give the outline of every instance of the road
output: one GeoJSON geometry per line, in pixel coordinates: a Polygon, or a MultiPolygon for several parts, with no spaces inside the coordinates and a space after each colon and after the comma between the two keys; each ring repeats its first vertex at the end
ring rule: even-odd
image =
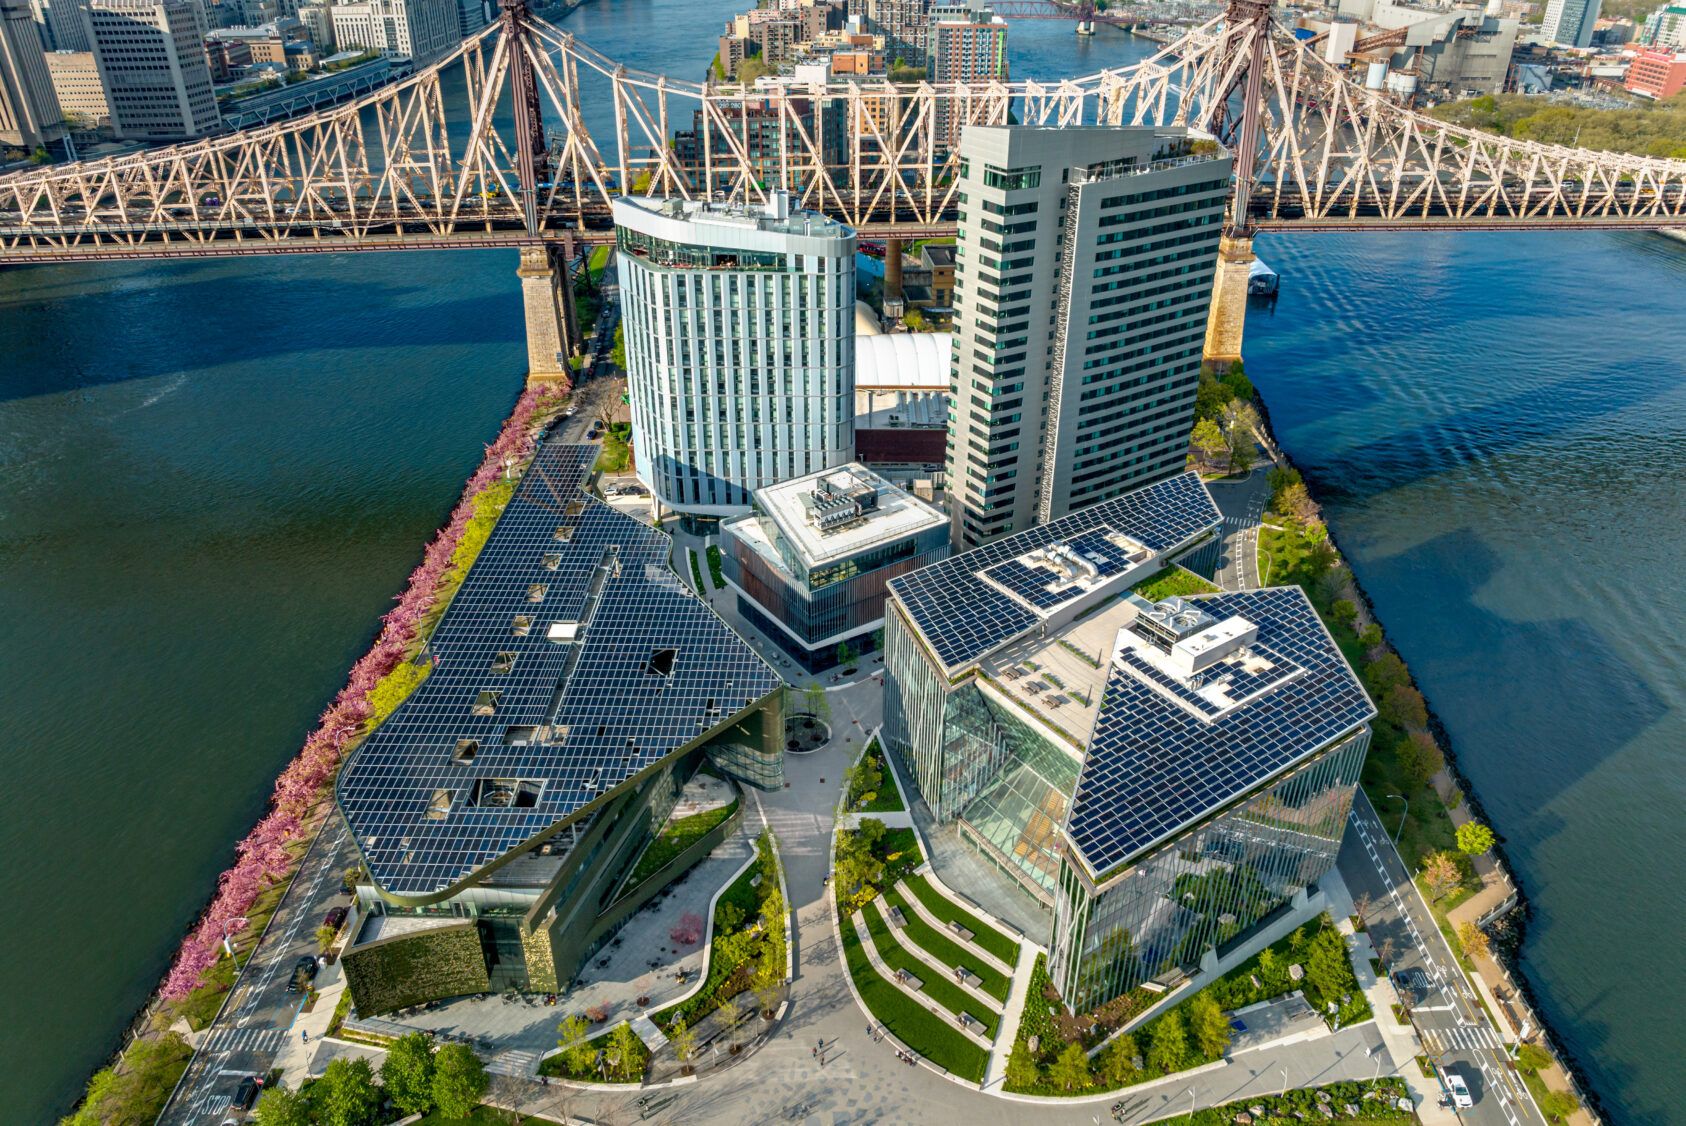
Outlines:
{"type": "Polygon", "coordinates": [[[1443,1067],[1461,1075],[1468,1085],[1475,1105],[1458,1113],[1471,1126],[1545,1126],[1545,1121],[1511,1069],[1502,1041],[1469,985],[1373,807],[1360,788],[1338,860],[1339,870],[1355,899],[1367,895],[1374,905],[1367,918],[1367,930],[1378,949],[1389,940],[1395,953],[1389,970],[1420,968],[1432,982],[1431,995],[1414,1009],[1413,1018],[1427,1053],[1443,1067]]]}
{"type": "Polygon", "coordinates": [[[1270,464],[1261,464],[1239,482],[1212,482],[1208,488],[1223,518],[1221,533],[1223,538],[1216,580],[1222,590],[1231,591],[1255,589],[1261,585],[1257,549],[1260,522],[1270,498],[1268,475],[1270,464]]]}
{"type": "Polygon", "coordinates": [[[267,1073],[290,1031],[305,997],[286,988],[299,957],[318,953],[314,933],[329,908],[350,903],[341,890],[341,873],[353,862],[352,843],[337,813],[330,813],[330,820],[307,852],[268,929],[248,961],[220,1015],[206,1031],[181,1083],[157,1120],[160,1125],[220,1122],[241,1076],[267,1073]]]}

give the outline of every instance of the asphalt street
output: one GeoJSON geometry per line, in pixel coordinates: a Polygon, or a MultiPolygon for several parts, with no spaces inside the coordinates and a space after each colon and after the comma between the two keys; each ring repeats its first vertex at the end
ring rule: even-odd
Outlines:
{"type": "Polygon", "coordinates": [[[1267,463],[1256,468],[1245,478],[1236,482],[1214,482],[1208,487],[1224,520],[1221,530],[1222,544],[1216,580],[1221,590],[1232,591],[1255,589],[1261,585],[1257,549],[1259,525],[1270,498],[1268,475],[1271,466],[1267,463]]]}
{"type": "Polygon", "coordinates": [[[1474,1105],[1458,1112],[1461,1120],[1474,1126],[1545,1126],[1544,1120],[1509,1065],[1507,1052],[1462,972],[1372,805],[1360,788],[1338,859],[1339,870],[1354,898],[1367,895],[1373,905],[1367,918],[1367,929],[1377,948],[1390,939],[1394,953],[1389,971],[1420,969],[1430,981],[1429,995],[1416,1005],[1411,1014],[1428,1056],[1444,1070],[1457,1073],[1467,1083],[1474,1105]]]}

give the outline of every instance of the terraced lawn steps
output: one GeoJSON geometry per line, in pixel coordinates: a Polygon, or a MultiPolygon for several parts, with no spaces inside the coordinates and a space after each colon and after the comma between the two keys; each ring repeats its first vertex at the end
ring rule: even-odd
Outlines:
{"type": "Polygon", "coordinates": [[[883,900],[887,905],[900,908],[906,920],[902,933],[906,940],[918,946],[939,963],[951,968],[963,967],[972,971],[981,979],[980,988],[1001,1003],[1006,1002],[1011,986],[1010,977],[994,966],[963,949],[956,939],[949,937],[932,926],[908,904],[904,898],[892,889],[883,894],[883,900]]]}
{"type": "Polygon", "coordinates": [[[988,1034],[992,1039],[999,1023],[999,1004],[980,991],[956,981],[953,972],[902,943],[883,910],[881,900],[875,900],[862,911],[878,959],[894,970],[904,970],[922,983],[917,993],[936,1002],[956,1016],[967,1013],[977,1018],[985,1025],[988,1034]]]}
{"type": "MultiPolygon", "coordinates": [[[[930,986],[942,984],[923,977],[924,988],[918,990],[895,979],[895,971],[898,967],[887,961],[885,948],[879,945],[879,936],[869,910],[857,911],[851,921],[862,938],[863,950],[874,973],[900,995],[934,1017],[943,1029],[986,1051],[992,1046],[992,1039],[962,1027],[956,1018],[961,1011],[971,1011],[966,1003],[961,1002],[957,1008],[950,1009],[938,1000],[930,986]]],[[[894,940],[888,936],[883,936],[891,957],[895,955],[894,940]]],[[[923,1041],[909,1040],[909,1044],[917,1051],[925,1051],[923,1041]]],[[[920,977],[920,968],[914,967],[908,971],[920,977]]],[[[995,1014],[971,1013],[981,1019],[995,1014]]],[[[996,1028],[996,1022],[986,1025],[991,1029],[996,1028]]],[[[985,1064],[980,1062],[980,1078],[985,1064]]]]}
{"type": "Polygon", "coordinates": [[[930,926],[974,954],[987,965],[1010,975],[1016,968],[1020,946],[978,919],[955,907],[951,916],[932,910],[925,897],[934,898],[952,908],[953,904],[931,888],[916,873],[899,882],[894,889],[930,926]],[[953,921],[974,933],[969,941],[947,927],[953,921]],[[1003,957],[1004,949],[1011,949],[1011,957],[1003,957]]]}

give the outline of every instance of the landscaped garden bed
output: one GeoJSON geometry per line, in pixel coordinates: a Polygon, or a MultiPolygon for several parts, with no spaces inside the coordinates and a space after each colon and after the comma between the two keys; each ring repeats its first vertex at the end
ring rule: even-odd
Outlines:
{"type": "Polygon", "coordinates": [[[867,745],[860,758],[846,774],[847,790],[846,806],[848,810],[864,812],[903,812],[905,807],[894,777],[886,762],[878,740],[875,736],[867,745]]]}
{"type": "Polygon", "coordinates": [[[676,858],[688,848],[730,817],[739,808],[740,800],[735,797],[729,804],[669,821],[646,848],[623,886],[629,891],[676,858]]]}
{"type": "Polygon", "coordinates": [[[980,918],[967,911],[933,888],[923,876],[914,874],[905,877],[904,884],[929,913],[944,923],[955,923],[973,932],[971,943],[1010,966],[1017,966],[1019,944],[980,918]]]}

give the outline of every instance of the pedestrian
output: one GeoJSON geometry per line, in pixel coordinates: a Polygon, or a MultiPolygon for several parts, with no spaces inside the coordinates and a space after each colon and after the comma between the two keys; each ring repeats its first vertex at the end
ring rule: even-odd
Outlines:
{"type": "Polygon", "coordinates": [[[811,1058],[817,1058],[818,1054],[818,1049],[818,1047],[811,1048],[811,1058]]]}
{"type": "Polygon", "coordinates": [[[301,1043],[308,1043],[308,1031],[304,1029],[301,1029],[301,1043]]]}

